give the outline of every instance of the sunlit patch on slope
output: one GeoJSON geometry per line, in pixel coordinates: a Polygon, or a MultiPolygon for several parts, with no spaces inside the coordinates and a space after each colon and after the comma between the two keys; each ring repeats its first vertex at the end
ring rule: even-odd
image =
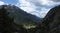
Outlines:
{"type": "Polygon", "coordinates": [[[25,24],[22,26],[26,29],[36,28],[36,25],[32,24],[25,24]]]}

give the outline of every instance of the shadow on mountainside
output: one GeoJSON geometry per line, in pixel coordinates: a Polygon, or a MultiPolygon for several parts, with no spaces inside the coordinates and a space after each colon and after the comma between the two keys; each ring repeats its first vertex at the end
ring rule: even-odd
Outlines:
{"type": "Polygon", "coordinates": [[[57,6],[51,9],[50,10],[47,14],[43,20],[42,24],[41,25],[41,33],[60,33],[60,5],[58,6],[57,6]]]}
{"type": "Polygon", "coordinates": [[[51,9],[50,10],[45,17],[45,19],[44,17],[42,21],[42,18],[39,18],[33,15],[26,12],[25,12],[19,8],[15,6],[2,5],[0,8],[0,32],[3,33],[60,33],[60,5],[55,7],[51,9]],[[27,28],[28,28],[28,29],[27,30],[27,28]]]}

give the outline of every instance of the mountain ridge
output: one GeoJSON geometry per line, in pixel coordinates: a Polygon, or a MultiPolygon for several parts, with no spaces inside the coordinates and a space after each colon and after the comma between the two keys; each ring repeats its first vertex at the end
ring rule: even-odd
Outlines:
{"type": "Polygon", "coordinates": [[[8,11],[9,13],[8,17],[9,16],[12,18],[14,18],[14,23],[20,24],[21,23],[33,23],[38,24],[40,21],[41,20],[43,19],[36,16],[26,12],[23,10],[13,5],[1,5],[0,7],[4,7],[3,6],[7,9],[7,13],[8,11]]]}

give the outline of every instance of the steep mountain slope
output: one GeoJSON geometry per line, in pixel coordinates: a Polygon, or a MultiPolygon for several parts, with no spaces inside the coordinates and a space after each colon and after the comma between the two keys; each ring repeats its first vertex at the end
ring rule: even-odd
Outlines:
{"type": "Polygon", "coordinates": [[[40,29],[44,30],[40,32],[46,33],[44,32],[49,33],[60,33],[60,5],[58,6],[57,6],[51,9],[50,10],[47,14],[43,21],[41,26],[42,28],[40,29]]]}
{"type": "Polygon", "coordinates": [[[19,24],[32,23],[37,24],[41,21],[39,20],[42,20],[42,18],[40,18],[34,15],[28,13],[15,6],[13,5],[4,5],[0,6],[0,8],[4,6],[8,11],[9,13],[8,17],[9,16],[12,18],[14,18],[14,23],[19,24]]]}

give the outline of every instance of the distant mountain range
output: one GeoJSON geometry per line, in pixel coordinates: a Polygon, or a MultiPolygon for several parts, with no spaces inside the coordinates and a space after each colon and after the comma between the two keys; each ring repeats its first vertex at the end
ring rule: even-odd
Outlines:
{"type": "Polygon", "coordinates": [[[39,24],[37,23],[41,22],[42,18],[40,18],[36,16],[26,12],[23,10],[13,5],[1,5],[0,8],[4,6],[7,10],[8,13],[9,11],[9,15],[7,16],[11,16],[9,17],[14,18],[14,22],[17,24],[21,24],[28,23],[32,23],[39,24]]]}

